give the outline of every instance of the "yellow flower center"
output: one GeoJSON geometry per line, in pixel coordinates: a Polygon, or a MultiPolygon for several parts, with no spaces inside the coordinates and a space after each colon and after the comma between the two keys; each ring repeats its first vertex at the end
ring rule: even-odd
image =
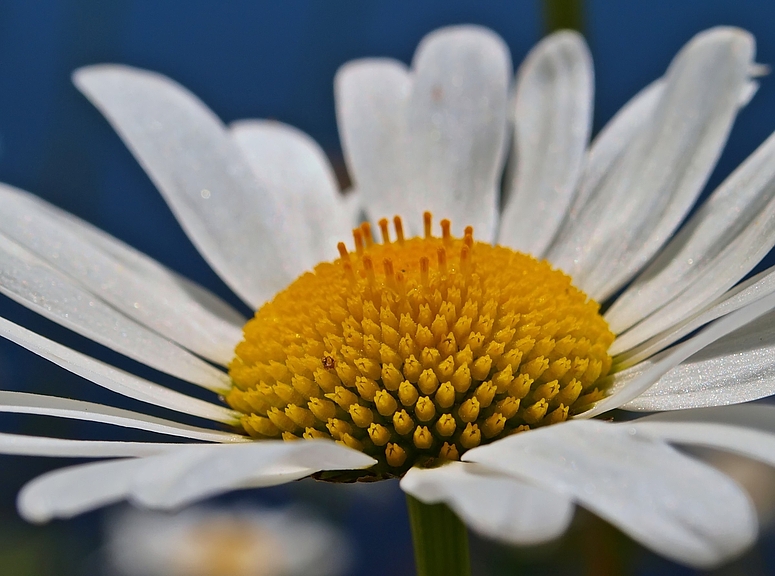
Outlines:
{"type": "Polygon", "coordinates": [[[457,460],[466,450],[516,432],[560,422],[604,396],[596,383],[610,369],[611,357],[606,353],[614,337],[599,312],[599,305],[571,284],[570,278],[545,262],[507,248],[474,241],[470,226],[462,239],[452,237],[448,220],[441,221],[442,237],[432,236],[430,212],[425,214],[425,236],[405,239],[400,218],[394,218],[396,240],[390,240],[387,220],[381,220],[382,243],[374,242],[368,223],[354,230],[355,254],[339,243],[340,259],[319,264],[259,309],[244,328],[244,337],[229,368],[234,387],[226,397],[228,404],[244,414],[240,422],[246,433],[256,438],[329,438],[370,455],[380,462],[372,470],[352,474],[374,478],[400,475],[413,465],[433,465],[441,460],[457,460]]]}

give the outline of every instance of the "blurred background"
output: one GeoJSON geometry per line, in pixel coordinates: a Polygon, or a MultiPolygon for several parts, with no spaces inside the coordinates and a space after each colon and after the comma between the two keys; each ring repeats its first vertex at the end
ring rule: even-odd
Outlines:
{"type": "MultiPolygon", "coordinates": [[[[491,2],[459,1],[245,1],[213,2],[194,1],[2,0],[0,12],[0,181],[25,189],[85,219],[211,289],[249,315],[194,250],[153,185],[97,111],[71,86],[70,73],[82,65],[114,61],[161,72],[190,88],[226,122],[249,117],[273,118],[305,130],[322,145],[336,167],[343,187],[348,183],[335,123],[332,80],[337,68],[349,59],[385,55],[408,63],[419,40],[429,31],[449,24],[474,23],[493,28],[509,44],[515,66],[548,29],[564,22],[583,28],[595,60],[595,133],[640,88],[663,73],[675,52],[701,29],[720,24],[744,27],[757,37],[758,62],[775,65],[775,3],[768,0],[651,0],[647,3],[588,0],[565,16],[547,10],[539,0],[491,2]]],[[[56,459],[0,456],[0,572],[3,576],[132,574],[116,559],[115,550],[134,550],[137,557],[152,554],[130,538],[142,521],[160,534],[194,530],[192,542],[213,541],[229,517],[257,540],[239,540],[246,550],[274,550],[289,557],[244,574],[296,574],[287,562],[314,533],[343,555],[330,573],[357,575],[413,575],[413,557],[404,500],[395,481],[362,486],[327,485],[310,481],[229,496],[210,504],[221,512],[190,519],[129,518],[115,508],[37,527],[19,520],[13,503],[19,487],[35,475],[66,463],[56,459]],[[281,519],[292,504],[298,529],[288,529],[286,519],[248,530],[244,510],[260,509],[281,519]]],[[[569,533],[558,542],[537,548],[513,550],[473,538],[472,552],[475,574],[667,574],[686,575],[696,573],[654,556],[591,514],[579,510],[569,533]]],[[[32,391],[116,404],[116,396],[70,374],[5,341],[0,341],[0,389],[32,391]]],[[[708,188],[712,189],[775,129],[775,77],[763,77],[758,95],[741,113],[708,188]]],[[[175,388],[180,384],[71,333],[0,297],[0,315],[80,350],[175,388]]],[[[143,434],[93,424],[1,415],[0,430],[79,438],[144,439],[143,434]]],[[[766,521],[775,509],[775,477],[772,471],[726,457],[717,461],[749,486],[766,521]]],[[[775,532],[767,528],[756,549],[715,574],[775,574],[775,532]]],[[[243,574],[213,551],[216,573],[243,574]]],[[[122,407],[149,410],[144,406],[121,400],[122,407]]],[[[190,567],[169,574],[193,574],[190,567]]],[[[161,573],[152,566],[144,574],[161,573]]]]}

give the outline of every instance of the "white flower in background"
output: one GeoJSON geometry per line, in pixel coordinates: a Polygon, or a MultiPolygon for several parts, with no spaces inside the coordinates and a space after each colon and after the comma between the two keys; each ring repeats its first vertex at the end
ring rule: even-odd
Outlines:
{"type": "Polygon", "coordinates": [[[334,576],[345,572],[349,562],[350,547],[344,536],[330,525],[294,509],[274,510],[243,506],[227,508],[190,508],[175,514],[129,510],[110,518],[106,531],[105,560],[112,573],[123,576],[334,576]]]}
{"type": "Polygon", "coordinates": [[[441,29],[422,40],[410,69],[392,60],[367,59],[345,65],[336,77],[337,112],[346,160],[357,191],[341,197],[325,155],[308,137],[281,123],[248,120],[226,128],[198,99],[166,77],[118,65],[79,69],[74,82],[107,117],[156,184],[197,249],[237,295],[259,312],[242,330],[245,320],[215,296],[73,216],[9,186],[0,188],[0,291],[85,336],[161,371],[219,394],[230,407],[189,397],[104,364],[4,320],[2,335],[95,383],[131,398],[229,426],[232,432],[188,426],[138,413],[61,398],[3,392],[1,410],[112,423],[188,439],[182,442],[97,442],[3,434],[0,452],[19,454],[114,458],[48,473],[26,485],[19,497],[19,511],[32,522],[68,516],[125,499],[149,508],[171,509],[229,490],[278,484],[311,475],[333,480],[402,476],[401,488],[425,503],[445,502],[478,533],[512,543],[537,543],[561,535],[579,503],[657,552],[693,566],[713,566],[748,547],[758,532],[752,503],[736,482],[670,444],[704,445],[775,464],[775,408],[759,405],[734,406],[775,392],[775,276],[771,269],[740,283],[775,243],[775,138],[771,137],[725,181],[674,235],[706,183],[738,111],[755,92],[754,39],[741,29],[715,28],[697,35],[675,58],[665,74],[632,99],[589,146],[593,81],[591,56],[579,35],[562,31],[540,42],[519,69],[510,101],[511,60],[502,40],[487,30],[467,26],[441,29]],[[304,273],[332,256],[361,210],[382,230],[382,242],[374,242],[368,223],[356,229],[354,249],[339,245],[340,259],[304,273]],[[589,418],[619,408],[664,413],[619,423],[589,418]],[[607,301],[624,289],[601,317],[594,301],[607,301]],[[442,235],[434,236],[430,213],[442,219],[442,235]],[[398,213],[394,233],[384,219],[398,213]],[[498,192],[508,155],[503,196],[498,192]]]}

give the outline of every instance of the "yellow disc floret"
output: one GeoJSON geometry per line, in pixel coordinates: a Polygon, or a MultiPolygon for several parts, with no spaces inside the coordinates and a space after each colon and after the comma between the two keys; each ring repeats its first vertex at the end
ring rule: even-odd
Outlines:
{"type": "Polygon", "coordinates": [[[451,236],[449,221],[442,221],[442,237],[432,237],[430,213],[425,214],[425,237],[405,238],[400,218],[394,220],[397,238],[390,240],[387,220],[381,220],[382,243],[374,242],[368,223],[354,231],[355,254],[339,243],[340,259],[319,264],[259,309],[247,325],[229,370],[234,386],[226,398],[229,405],[244,414],[240,422],[245,432],[256,438],[329,438],[373,456],[380,463],[369,471],[352,474],[374,478],[400,474],[413,465],[428,465],[460,457],[466,450],[516,432],[560,422],[604,396],[597,383],[608,371],[612,362],[607,350],[614,338],[595,303],[571,284],[570,278],[547,263],[512,250],[475,241],[470,226],[462,239],[451,236]]]}

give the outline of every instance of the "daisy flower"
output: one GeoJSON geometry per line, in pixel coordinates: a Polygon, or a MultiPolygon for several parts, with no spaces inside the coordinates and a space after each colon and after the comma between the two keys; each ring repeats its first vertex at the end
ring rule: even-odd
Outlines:
{"type": "MultiPolygon", "coordinates": [[[[742,281],[775,244],[775,136],[767,140],[682,224],[715,166],[738,111],[756,91],[753,38],[740,29],[715,28],[697,35],[678,53],[664,75],[635,96],[589,145],[593,91],[592,61],[582,37],[572,32],[553,33],[532,50],[512,81],[511,59],[502,39],[486,29],[462,25],[433,32],[420,43],[411,66],[387,59],[365,59],[343,65],[335,80],[337,116],[354,191],[341,196],[324,153],[304,133],[272,121],[243,121],[226,128],[193,94],[159,74],[111,64],[77,70],[74,83],[100,109],[153,180],[196,248],[237,295],[258,312],[248,322],[216,296],[80,220],[18,189],[0,187],[0,290],[21,304],[132,359],[221,396],[203,401],[142,379],[2,320],[0,334],[88,380],[134,399],[223,425],[200,427],[77,400],[11,392],[0,394],[1,410],[82,419],[177,436],[170,442],[107,442],[2,434],[1,453],[107,459],[47,473],[24,486],[17,503],[23,517],[37,522],[66,517],[125,499],[148,508],[171,509],[230,490],[274,485],[309,476],[328,481],[376,480],[400,476],[419,546],[458,541],[464,532],[450,509],[474,531],[509,543],[530,544],[555,538],[565,530],[578,503],[654,551],[685,564],[708,567],[740,553],[755,540],[758,525],[749,498],[732,479],[673,445],[703,445],[775,464],[774,408],[740,404],[773,394],[775,278],[771,269],[742,281]],[[594,418],[617,408],[661,413],[619,422],[594,418]],[[445,531],[445,538],[422,540],[429,530],[445,531]]],[[[463,565],[465,553],[448,548],[435,559],[463,565]]],[[[420,573],[430,573],[426,561],[418,552],[420,573]]]]}
{"type": "Polygon", "coordinates": [[[192,507],[173,515],[147,511],[127,510],[109,519],[103,556],[111,574],[126,576],[220,576],[226,574],[237,576],[334,576],[345,573],[349,562],[350,548],[348,540],[330,525],[294,508],[272,510],[238,503],[235,507],[192,507]]]}

